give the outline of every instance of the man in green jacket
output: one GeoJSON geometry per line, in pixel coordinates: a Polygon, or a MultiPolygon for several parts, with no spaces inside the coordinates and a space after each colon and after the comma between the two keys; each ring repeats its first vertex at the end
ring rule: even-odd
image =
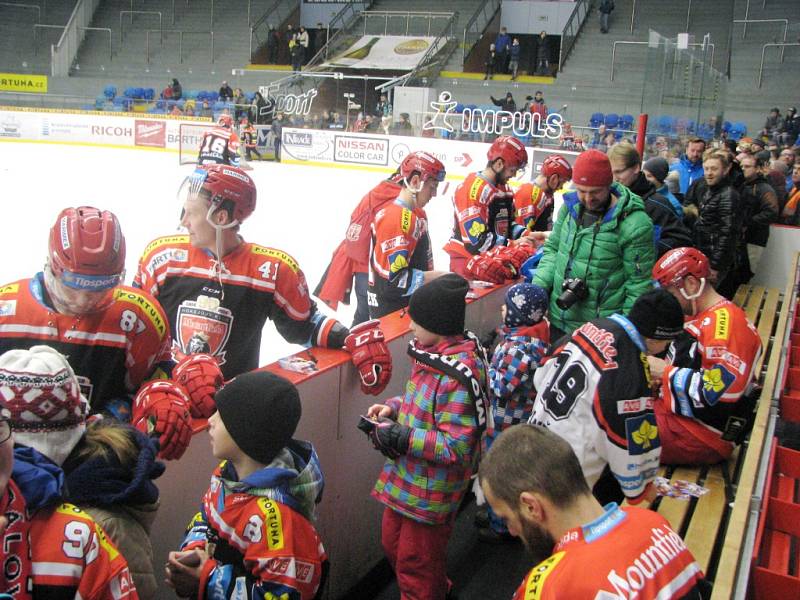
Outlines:
{"type": "Polygon", "coordinates": [[[624,186],[614,182],[610,162],[605,154],[596,150],[587,150],[578,157],[573,168],[573,181],[576,191],[565,194],[564,201],[544,248],[543,255],[532,282],[550,291],[551,340],[555,341],[564,334],[569,334],[589,320],[617,313],[627,314],[637,298],[651,287],[651,270],[655,260],[652,223],[644,209],[643,201],[624,186]]]}

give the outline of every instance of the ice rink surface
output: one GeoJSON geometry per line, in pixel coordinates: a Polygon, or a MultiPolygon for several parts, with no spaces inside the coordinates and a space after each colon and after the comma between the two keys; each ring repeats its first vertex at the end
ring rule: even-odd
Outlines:
{"type": "MultiPolygon", "coordinates": [[[[47,253],[48,232],[60,210],[70,206],[90,205],[113,211],[120,220],[127,244],[125,284],[132,281],[140,254],[150,239],[177,232],[180,209],[176,193],[193,166],[179,166],[177,153],[28,143],[0,143],[0,179],[5,211],[0,239],[0,256],[4,256],[0,270],[0,284],[31,276],[42,269],[47,253]]],[[[241,234],[245,240],[287,251],[299,262],[312,292],[328,264],[333,251],[344,237],[351,212],[364,194],[389,174],[347,169],[255,162],[249,172],[256,182],[258,194],[256,212],[242,225],[241,234]]],[[[426,206],[436,269],[448,270],[449,260],[442,248],[451,234],[453,219],[452,196],[456,183],[440,183],[439,195],[426,206]]],[[[284,341],[269,322],[263,333],[260,364],[267,364],[302,348],[284,341]]],[[[340,306],[336,316],[349,327],[355,305],[340,306]]],[[[323,311],[332,313],[325,305],[316,301],[323,311]]]]}

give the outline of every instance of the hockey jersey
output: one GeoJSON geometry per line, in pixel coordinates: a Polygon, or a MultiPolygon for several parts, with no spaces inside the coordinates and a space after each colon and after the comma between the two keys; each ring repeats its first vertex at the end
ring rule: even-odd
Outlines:
{"type": "Polygon", "coordinates": [[[193,519],[181,550],[205,548],[213,560],[206,562],[201,577],[198,600],[257,600],[266,599],[309,600],[320,597],[327,570],[327,556],[309,515],[321,494],[323,483],[316,454],[307,443],[293,441],[290,445],[293,450],[284,450],[285,466],[270,465],[239,482],[231,463],[223,463],[215,470],[210,487],[203,499],[201,512],[193,519]]]}
{"type": "Polygon", "coordinates": [[[552,229],[552,224],[554,205],[554,198],[552,193],[548,193],[533,183],[526,183],[521,186],[514,195],[515,222],[531,231],[548,231],[552,229]]]}
{"type": "Polygon", "coordinates": [[[122,419],[128,415],[118,414],[124,407],[116,401],[136,392],[142,382],[152,375],[160,362],[169,360],[170,327],[164,310],[149,293],[126,286],[118,286],[113,290],[114,302],[102,311],[79,316],[62,315],[53,309],[44,284],[42,272],[34,277],[20,280],[0,287],[0,354],[10,349],[25,349],[41,344],[51,346],[67,357],[80,382],[82,392],[89,402],[93,413],[109,410],[122,419]]]}
{"type": "Polygon", "coordinates": [[[619,598],[698,599],[702,597],[699,590],[704,578],[702,571],[684,542],[663,517],[654,511],[632,507],[621,508],[612,503],[605,507],[603,516],[582,526],[568,530],[557,544],[552,555],[531,570],[515,593],[514,600],[545,600],[567,598],[571,600],[601,600],[619,598]]]}
{"type": "Polygon", "coordinates": [[[761,354],[762,347],[758,331],[739,307],[727,300],[723,300],[699,314],[685,325],[685,335],[672,344],[668,357],[669,364],[662,377],[661,393],[666,410],[687,418],[682,423],[723,455],[729,455],[733,447],[732,441],[747,421],[752,418],[754,404],[743,399],[752,391],[755,366],[761,354]]]}
{"type": "Polygon", "coordinates": [[[237,166],[239,165],[239,138],[236,132],[226,128],[218,127],[210,130],[206,131],[202,137],[197,161],[199,165],[210,164],[223,164],[237,166]]]}
{"type": "Polygon", "coordinates": [[[433,269],[432,251],[427,224],[427,216],[423,208],[411,208],[399,199],[379,210],[372,225],[372,250],[371,254],[368,299],[371,317],[375,318],[383,316],[408,305],[411,295],[423,284],[424,272],[433,269]]]}
{"type": "Polygon", "coordinates": [[[484,178],[481,173],[472,173],[459,185],[454,194],[455,216],[453,235],[445,248],[450,256],[466,257],[485,252],[497,245],[507,245],[507,239],[519,237],[523,230],[521,226],[514,226],[514,215],[513,192],[507,185],[496,186],[484,178]]]}
{"type": "Polygon", "coordinates": [[[12,600],[47,600],[59,598],[79,598],[83,600],[139,600],[126,560],[110,541],[101,527],[86,513],[72,504],[51,502],[60,496],[60,485],[63,475],[57,466],[30,448],[16,447],[14,473],[8,483],[5,496],[0,499],[0,509],[8,521],[8,525],[0,535],[0,555],[4,568],[0,576],[0,594],[8,594],[12,600]]]}
{"type": "Polygon", "coordinates": [[[140,260],[134,284],[154,295],[164,308],[173,333],[172,352],[176,360],[187,354],[206,353],[216,356],[226,380],[258,367],[262,329],[267,319],[272,320],[283,337],[291,343],[341,348],[344,336],[328,336],[337,322],[320,313],[310,296],[305,277],[297,262],[288,254],[280,250],[244,242],[224,258],[224,268],[210,252],[192,246],[187,235],[159,237],[147,246],[140,260]]]}
{"type": "Polygon", "coordinates": [[[534,385],[538,392],[529,423],[545,426],[569,442],[577,456],[590,487],[596,483],[607,464],[629,501],[638,501],[656,475],[660,456],[660,442],[653,407],[650,374],[645,354],[646,347],[643,339],[630,322],[619,314],[585,323],[534,373],[534,385]]]}

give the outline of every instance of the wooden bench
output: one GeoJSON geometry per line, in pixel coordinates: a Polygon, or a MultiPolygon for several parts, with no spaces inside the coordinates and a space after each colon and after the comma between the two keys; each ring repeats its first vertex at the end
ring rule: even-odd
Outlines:
{"type": "MultiPolygon", "coordinates": [[[[732,508],[735,504],[739,485],[745,485],[749,497],[756,474],[748,462],[749,448],[754,444],[760,448],[764,444],[762,422],[766,422],[775,382],[775,374],[780,358],[780,343],[774,344],[773,339],[782,339],[786,324],[787,307],[782,306],[783,291],[754,285],[743,285],[738,290],[733,301],[743,309],[760,333],[763,351],[755,370],[757,380],[764,388],[760,400],[754,428],[748,441],[736,449],[729,461],[711,466],[662,466],[660,475],[674,481],[680,480],[692,482],[708,488],[708,492],[701,497],[688,500],[660,497],[649,506],[664,516],[684,540],[710,581],[728,580],[734,578],[729,566],[722,566],[721,560],[728,545],[731,529],[738,530],[738,521],[734,522],[732,508]]],[[[728,595],[717,595],[717,586],[715,582],[714,598],[728,598],[728,595]]]]}

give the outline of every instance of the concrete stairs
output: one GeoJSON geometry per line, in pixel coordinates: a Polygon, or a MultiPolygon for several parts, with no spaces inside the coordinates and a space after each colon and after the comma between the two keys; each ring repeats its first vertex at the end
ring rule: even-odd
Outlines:
{"type": "MultiPolygon", "coordinates": [[[[247,0],[227,0],[223,3],[206,0],[193,0],[188,6],[178,0],[139,0],[135,5],[136,11],[160,12],[164,31],[162,36],[159,30],[159,17],[153,14],[120,14],[130,9],[130,2],[126,0],[107,0],[98,7],[92,23],[93,27],[109,27],[112,31],[113,55],[109,58],[107,37],[88,36],[82,46],[73,68],[73,76],[99,76],[144,77],[154,73],[192,75],[196,71],[214,75],[212,82],[230,74],[232,68],[242,67],[249,63],[250,46],[247,0]],[[180,31],[184,32],[182,46],[180,40],[180,31]],[[212,52],[211,31],[214,35],[212,52]]],[[[253,5],[253,13],[263,2],[257,2],[253,5]]],[[[261,14],[253,14],[251,18],[256,19],[261,14]]]]}
{"type": "Polygon", "coordinates": [[[16,73],[50,74],[50,46],[57,43],[64,31],[60,28],[37,28],[34,36],[34,23],[62,26],[66,24],[75,6],[75,0],[46,1],[46,0],[9,0],[0,7],[0,71],[16,73]],[[7,6],[7,4],[22,4],[39,6],[40,11],[29,8],[7,6]]]}
{"type": "MultiPolygon", "coordinates": [[[[566,104],[566,118],[575,125],[585,125],[593,112],[640,114],[646,73],[649,79],[658,74],[651,66],[648,72],[646,45],[618,46],[614,70],[614,81],[610,81],[612,45],[615,40],[647,42],[649,29],[671,37],[686,29],[687,0],[664,3],[660,0],[638,0],[634,31],[630,32],[632,0],[616,0],[616,9],[612,15],[609,34],[600,34],[597,10],[590,13],[564,69],[552,85],[511,83],[492,83],[457,80],[437,80],[436,87],[451,91],[461,103],[487,103],[489,94],[496,96],[511,90],[518,102],[536,89],[542,89],[552,111],[566,104]]],[[[778,49],[767,49],[763,86],[758,89],[757,82],[762,44],[783,38],[782,25],[772,24],[749,24],[747,38],[742,40],[742,24],[734,24],[731,49],[731,77],[721,92],[726,120],[746,122],[749,131],[760,129],[769,107],[780,106],[782,110],[797,103],[797,91],[800,87],[800,47],[786,47],[783,65],[778,60],[778,49]]],[[[747,0],[704,2],[693,3],[689,31],[699,43],[708,31],[715,46],[714,66],[724,72],[727,66],[728,40],[726,23],[732,18],[743,19],[747,0]]],[[[749,19],[787,18],[790,22],[788,41],[796,42],[800,29],[800,3],[796,0],[767,0],[765,10],[759,0],[751,0],[749,19]]],[[[664,113],[684,116],[677,108],[664,113]]],[[[649,109],[653,118],[662,112],[649,109]]]]}

